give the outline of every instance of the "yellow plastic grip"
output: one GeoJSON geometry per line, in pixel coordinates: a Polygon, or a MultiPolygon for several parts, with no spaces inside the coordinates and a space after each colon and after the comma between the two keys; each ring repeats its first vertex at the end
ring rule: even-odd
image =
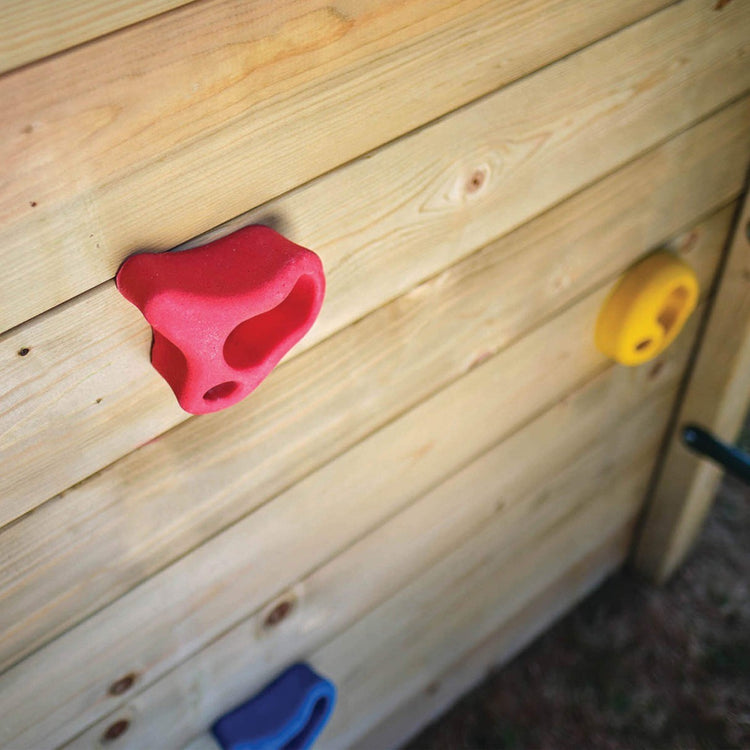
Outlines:
{"type": "Polygon", "coordinates": [[[662,352],[677,336],[695,307],[699,296],[699,285],[696,275],[690,266],[671,252],[657,251],[632,267],[621,277],[609,294],[600,311],[595,329],[595,342],[598,349],[607,356],[624,365],[635,366],[651,360],[662,352]]]}

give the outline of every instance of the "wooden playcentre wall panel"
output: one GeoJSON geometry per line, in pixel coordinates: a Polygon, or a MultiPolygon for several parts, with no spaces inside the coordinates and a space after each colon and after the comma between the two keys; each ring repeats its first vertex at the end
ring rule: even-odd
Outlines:
{"type": "Polygon", "coordinates": [[[100,747],[114,725],[124,729],[107,747],[201,749],[210,723],[297,660],[306,660],[337,683],[340,702],[317,747],[382,749],[402,742],[498,662],[504,661],[626,560],[643,527],[638,561],[655,576],[677,564],[697,528],[697,511],[674,504],[659,487],[669,473],[672,416],[697,403],[712,423],[748,403],[741,377],[747,327],[739,239],[732,244],[750,160],[750,7],[743,3],[577,0],[354,0],[145,2],[105,5],[91,0],[73,3],[46,28],[39,20],[47,1],[0,12],[1,126],[0,263],[0,746],[14,750],[100,747]],[[112,283],[117,268],[132,251],[190,248],[252,223],[265,223],[320,254],[328,280],[326,302],[314,328],[249,399],[225,411],[197,418],[183,412],[149,361],[150,328],[112,283]],[[595,349],[592,330],[611,285],[637,260],[658,247],[668,247],[693,266],[703,290],[698,308],[675,344],[638,369],[616,365],[595,349]],[[719,358],[728,329],[736,331],[728,377],[716,381],[701,372],[701,355],[719,358]],[[678,539],[660,555],[661,538],[678,539]],[[729,308],[743,319],[729,327],[729,308]]]}

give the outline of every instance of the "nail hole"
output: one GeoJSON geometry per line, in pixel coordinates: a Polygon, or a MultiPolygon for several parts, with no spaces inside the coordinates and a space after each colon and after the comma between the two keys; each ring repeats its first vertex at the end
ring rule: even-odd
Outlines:
{"type": "Polygon", "coordinates": [[[228,397],[238,388],[238,383],[231,381],[226,381],[228,382],[221,383],[211,388],[204,393],[203,398],[207,401],[214,401],[228,397]]]}
{"type": "Polygon", "coordinates": [[[18,356],[24,357],[29,354],[30,350],[28,347],[22,347],[22,348],[18,350],[17,355],[18,353],[18,356]]]}
{"type": "Polygon", "coordinates": [[[649,347],[652,343],[652,339],[645,339],[638,343],[635,347],[636,351],[642,352],[649,347]]]}
{"type": "Polygon", "coordinates": [[[132,687],[136,679],[136,675],[133,673],[129,673],[111,684],[108,691],[110,695],[115,696],[123,694],[132,687]]]}
{"type": "Polygon", "coordinates": [[[680,286],[673,290],[670,294],[664,307],[657,318],[659,324],[663,329],[665,334],[669,334],[676,322],[678,317],[689,297],[689,292],[687,288],[680,286]]]}
{"type": "Polygon", "coordinates": [[[224,345],[224,356],[227,364],[236,369],[241,370],[259,365],[279,344],[301,328],[309,318],[316,296],[316,284],[310,276],[305,275],[300,277],[288,295],[274,308],[240,323],[229,335],[224,345]]]}
{"type": "Polygon", "coordinates": [[[36,201],[30,201],[30,206],[32,207],[36,207],[38,205],[36,201]]]}
{"type": "Polygon", "coordinates": [[[278,624],[288,616],[294,608],[294,602],[290,600],[283,600],[276,605],[267,615],[264,622],[264,627],[272,627],[278,624]]]}
{"type": "Polygon", "coordinates": [[[120,719],[109,726],[103,734],[101,738],[103,742],[112,742],[120,737],[128,730],[130,722],[126,719],[120,719]]]}

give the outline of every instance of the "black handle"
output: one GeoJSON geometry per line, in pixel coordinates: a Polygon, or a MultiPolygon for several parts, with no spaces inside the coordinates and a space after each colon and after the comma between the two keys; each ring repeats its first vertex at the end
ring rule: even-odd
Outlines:
{"type": "Polygon", "coordinates": [[[750,485],[750,456],[737,448],[721,441],[708,431],[697,425],[689,424],[684,427],[682,431],[683,442],[690,450],[711,460],[723,467],[725,471],[740,479],[750,485]]]}

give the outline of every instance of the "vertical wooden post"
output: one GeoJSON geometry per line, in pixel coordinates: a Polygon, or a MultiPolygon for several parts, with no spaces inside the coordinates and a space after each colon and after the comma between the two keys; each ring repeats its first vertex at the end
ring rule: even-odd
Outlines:
{"type": "Polygon", "coordinates": [[[681,443],[678,430],[687,422],[694,422],[708,428],[725,441],[734,441],[743,421],[750,399],[750,201],[747,196],[733,235],[699,350],[695,358],[661,466],[652,490],[646,514],[636,545],[634,563],[639,570],[658,582],[664,582],[682,561],[698,534],[712,503],[722,473],[717,467],[691,454],[681,443]]]}

